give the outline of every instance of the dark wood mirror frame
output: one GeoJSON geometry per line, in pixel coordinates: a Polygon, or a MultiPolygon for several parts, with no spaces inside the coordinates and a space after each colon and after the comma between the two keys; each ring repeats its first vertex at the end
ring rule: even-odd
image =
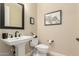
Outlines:
{"type": "Polygon", "coordinates": [[[4,3],[0,3],[0,29],[24,29],[24,5],[20,3],[16,3],[22,6],[22,27],[17,27],[5,26],[5,16],[4,7],[4,3]]]}

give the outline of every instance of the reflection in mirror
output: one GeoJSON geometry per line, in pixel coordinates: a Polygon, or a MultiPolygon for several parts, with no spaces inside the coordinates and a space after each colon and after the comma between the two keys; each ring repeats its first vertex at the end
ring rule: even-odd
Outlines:
{"type": "Polygon", "coordinates": [[[22,6],[18,4],[14,3],[5,3],[5,11],[4,9],[5,13],[5,25],[4,23],[5,26],[16,27],[22,27],[22,6]]]}

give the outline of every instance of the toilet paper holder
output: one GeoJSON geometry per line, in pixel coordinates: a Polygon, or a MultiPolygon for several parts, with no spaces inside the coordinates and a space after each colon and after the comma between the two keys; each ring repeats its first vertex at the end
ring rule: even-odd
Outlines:
{"type": "Polygon", "coordinates": [[[50,45],[55,42],[53,41],[55,40],[48,40],[48,42],[50,45]]]}
{"type": "Polygon", "coordinates": [[[76,38],[77,41],[79,41],[79,38],[76,38]]]}

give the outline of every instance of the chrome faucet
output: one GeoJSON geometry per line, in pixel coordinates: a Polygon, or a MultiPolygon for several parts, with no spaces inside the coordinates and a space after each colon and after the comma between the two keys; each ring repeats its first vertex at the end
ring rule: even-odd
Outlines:
{"type": "Polygon", "coordinates": [[[19,31],[16,31],[15,33],[15,37],[18,37],[17,33],[19,33],[19,31]]]}

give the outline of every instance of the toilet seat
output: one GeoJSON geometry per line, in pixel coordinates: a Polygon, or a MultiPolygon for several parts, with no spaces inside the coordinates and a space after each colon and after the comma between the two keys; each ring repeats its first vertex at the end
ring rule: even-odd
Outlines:
{"type": "Polygon", "coordinates": [[[48,49],[48,46],[44,44],[40,44],[34,47],[43,48],[43,49],[46,48],[48,49]]]}

